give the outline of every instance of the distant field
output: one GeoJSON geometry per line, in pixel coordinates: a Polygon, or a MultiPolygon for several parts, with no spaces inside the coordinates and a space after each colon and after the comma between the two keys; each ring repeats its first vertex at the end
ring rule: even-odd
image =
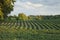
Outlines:
{"type": "Polygon", "coordinates": [[[11,21],[7,22],[8,21],[2,22],[0,24],[0,40],[60,40],[60,24],[59,20],[33,20],[23,21],[19,21],[18,19],[18,22],[11,21]]]}

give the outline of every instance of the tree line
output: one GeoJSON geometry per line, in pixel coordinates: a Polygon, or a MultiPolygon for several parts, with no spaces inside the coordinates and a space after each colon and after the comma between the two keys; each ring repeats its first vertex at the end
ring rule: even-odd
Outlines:
{"type": "Polygon", "coordinates": [[[45,19],[49,20],[56,19],[60,19],[60,15],[53,15],[55,16],[51,15],[49,16],[45,15],[47,16],[43,15],[35,15],[37,16],[31,15],[27,16],[27,15],[23,13],[19,13],[18,16],[14,15],[15,16],[8,16],[8,19],[11,20],[45,20],[45,19]]]}

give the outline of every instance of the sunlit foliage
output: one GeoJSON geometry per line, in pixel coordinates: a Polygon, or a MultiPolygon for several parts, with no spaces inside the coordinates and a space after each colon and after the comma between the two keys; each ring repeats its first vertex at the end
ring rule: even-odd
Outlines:
{"type": "Polygon", "coordinates": [[[19,19],[22,20],[28,20],[28,17],[23,13],[19,13],[21,14],[18,14],[19,19]]]}
{"type": "MultiPolygon", "coordinates": [[[[8,17],[7,16],[13,9],[13,5],[15,1],[16,0],[0,0],[0,11],[5,15],[2,17],[6,18],[4,17],[8,17]]],[[[1,13],[0,12],[0,14],[1,14],[1,13]]]]}

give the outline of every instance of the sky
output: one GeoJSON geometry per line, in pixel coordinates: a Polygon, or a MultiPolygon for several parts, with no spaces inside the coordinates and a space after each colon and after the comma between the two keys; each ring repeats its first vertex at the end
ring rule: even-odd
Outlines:
{"type": "Polygon", "coordinates": [[[16,0],[16,2],[14,4],[14,9],[11,13],[10,15],[18,15],[20,13],[25,13],[27,15],[60,15],[60,0],[16,0]]]}

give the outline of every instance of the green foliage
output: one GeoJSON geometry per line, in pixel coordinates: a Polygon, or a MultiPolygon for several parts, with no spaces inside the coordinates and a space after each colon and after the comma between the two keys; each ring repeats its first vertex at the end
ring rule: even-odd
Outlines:
{"type": "Polygon", "coordinates": [[[60,33],[60,30],[52,30],[54,31],[50,30],[49,31],[47,30],[30,30],[26,29],[28,30],[24,29],[17,29],[13,28],[13,25],[11,28],[3,26],[0,26],[0,40],[60,40],[60,34],[57,33],[58,31],[60,33]],[[52,32],[53,34],[51,34],[52,32]],[[48,33],[47,34],[47,32],[48,32],[48,33]],[[51,32],[51,33],[50,34],[50,32],[51,32]],[[53,32],[54,32],[55,33],[53,33],[53,32]]]}
{"type": "MultiPolygon", "coordinates": [[[[35,20],[35,21],[33,20],[33,21],[28,20],[28,21],[25,21],[24,23],[23,21],[19,21],[19,23],[18,23],[19,25],[16,25],[17,24],[17,22],[13,22],[13,21],[7,22],[6,20],[5,22],[2,22],[2,24],[0,24],[0,40],[60,40],[60,20],[57,19],[57,20],[42,20],[41,22],[40,20],[35,20]],[[50,27],[53,27],[53,29],[50,29],[50,27]],[[35,26],[32,26],[31,24],[35,25],[35,26]],[[38,28],[43,27],[43,29],[42,28],[41,29],[38,28]],[[55,28],[57,27],[58,29],[54,29],[55,28]],[[21,25],[24,25],[24,26],[21,26],[21,25]],[[38,24],[38,22],[40,23],[38,24]],[[53,24],[52,26],[51,24],[53,24]],[[32,28],[31,30],[30,28],[32,28]],[[46,28],[48,28],[47,30],[46,28]],[[53,22],[53,23],[50,22],[53,22]],[[40,26],[37,26],[40,25],[40,26]],[[22,23],[23,22],[23,24],[22,23]],[[35,24],[35,23],[37,23],[35,24]],[[46,25],[48,25],[46,26],[46,25]],[[54,25],[56,25],[54,26],[54,25]],[[39,27],[37,28],[37,27],[39,27]],[[34,21],[34,22],[33,21],[34,21]],[[13,23],[13,24],[12,24],[13,23]],[[21,24],[20,24],[21,23],[21,24]],[[26,24],[25,24],[26,23],[26,24]],[[55,24],[54,24],[55,23],[55,24]],[[37,24],[37,25],[36,24],[37,24]],[[45,25],[44,24],[45,24],[45,25]],[[59,24],[59,25],[58,25],[59,24]],[[26,25],[27,25],[27,26],[26,25]],[[43,26],[42,26],[43,25],[43,26]],[[49,27],[49,28],[48,27],[49,27]],[[35,29],[36,28],[36,29],[35,29]]],[[[16,17],[16,16],[15,16],[16,17]]]]}
{"type": "Polygon", "coordinates": [[[1,6],[0,9],[0,20],[4,19],[3,18],[3,13],[1,9],[1,6]]]}
{"type": "Polygon", "coordinates": [[[13,9],[13,4],[15,0],[0,0],[0,8],[3,10],[1,10],[3,13],[5,18],[13,9]]]}
{"type": "Polygon", "coordinates": [[[18,13],[18,18],[21,20],[28,20],[28,15],[27,17],[24,13],[20,13],[19,15],[18,13]]]}
{"type": "Polygon", "coordinates": [[[36,16],[37,21],[38,20],[42,20],[43,18],[43,16],[36,16]]]}

